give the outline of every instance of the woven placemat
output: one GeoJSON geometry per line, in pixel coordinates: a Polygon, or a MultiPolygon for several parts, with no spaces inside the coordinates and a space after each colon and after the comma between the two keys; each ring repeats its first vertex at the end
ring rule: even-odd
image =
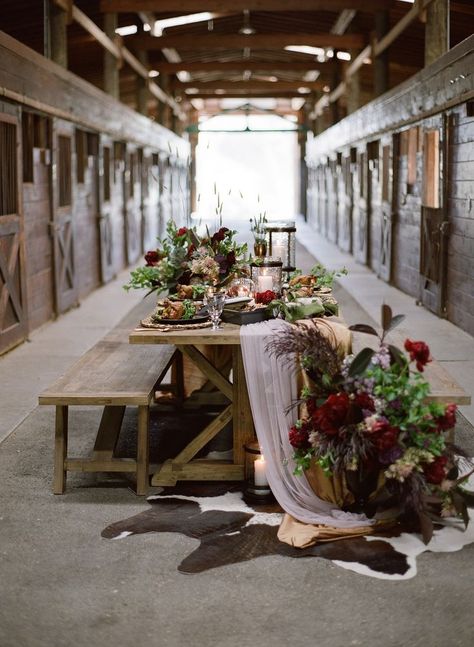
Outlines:
{"type": "Polygon", "coordinates": [[[210,321],[198,323],[182,324],[165,324],[155,323],[151,315],[140,321],[140,326],[144,328],[149,328],[166,332],[174,330],[181,330],[198,329],[207,328],[212,326],[212,322],[210,321]]]}

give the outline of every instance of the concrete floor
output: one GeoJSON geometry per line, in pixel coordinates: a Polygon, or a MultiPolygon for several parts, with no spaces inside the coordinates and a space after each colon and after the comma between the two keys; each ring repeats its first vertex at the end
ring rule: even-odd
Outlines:
{"type": "MultiPolygon", "coordinates": [[[[99,537],[104,526],[143,510],[148,505],[120,483],[107,477],[72,475],[65,496],[51,495],[54,413],[51,407],[36,408],[37,393],[56,377],[135,305],[141,295],[125,295],[120,288],[124,275],[85,300],[81,307],[31,335],[31,341],[0,359],[0,420],[6,440],[0,445],[1,490],[0,495],[0,647],[115,647],[155,645],[162,647],[253,647],[307,647],[308,643],[323,647],[358,645],[365,647],[470,646],[474,640],[474,606],[471,593],[474,545],[455,553],[422,555],[418,560],[419,575],[406,582],[388,582],[359,576],[320,559],[295,560],[281,557],[268,557],[192,576],[179,574],[175,569],[197,541],[177,534],[150,534],[113,542],[99,537]]],[[[425,328],[420,318],[425,313],[399,292],[395,310],[409,314],[407,328],[414,337],[427,338],[441,349],[455,366],[471,364],[466,336],[457,329],[457,337],[450,337],[450,346],[444,346],[447,323],[430,316],[425,328]]],[[[356,265],[352,283],[338,293],[347,322],[378,318],[379,292],[372,295],[378,303],[368,304],[371,277],[356,265]]],[[[81,447],[91,441],[85,432],[97,422],[97,412],[78,408],[71,421],[71,435],[81,447]]],[[[315,255],[331,266],[347,260],[328,254],[319,242],[315,255]]],[[[299,266],[308,267],[314,260],[300,250],[299,266]]]]}

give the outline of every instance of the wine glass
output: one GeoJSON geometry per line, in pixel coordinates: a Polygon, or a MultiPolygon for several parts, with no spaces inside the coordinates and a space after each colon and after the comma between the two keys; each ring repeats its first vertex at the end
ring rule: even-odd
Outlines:
{"type": "Polygon", "coordinates": [[[219,329],[220,318],[225,302],[225,293],[213,293],[211,294],[206,294],[204,298],[204,303],[207,307],[208,312],[212,323],[212,332],[219,329]]]}

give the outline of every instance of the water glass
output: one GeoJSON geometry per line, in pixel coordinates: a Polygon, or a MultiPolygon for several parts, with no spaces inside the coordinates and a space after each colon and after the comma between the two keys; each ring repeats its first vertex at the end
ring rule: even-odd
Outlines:
{"type": "Polygon", "coordinates": [[[219,329],[220,318],[225,302],[225,293],[212,293],[214,294],[209,294],[204,297],[204,303],[207,307],[208,312],[212,323],[212,331],[219,329]]]}

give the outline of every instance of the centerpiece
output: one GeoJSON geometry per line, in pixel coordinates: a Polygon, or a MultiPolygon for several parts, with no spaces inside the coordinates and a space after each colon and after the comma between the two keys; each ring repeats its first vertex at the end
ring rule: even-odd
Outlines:
{"type": "Polygon", "coordinates": [[[125,290],[146,288],[151,292],[159,292],[167,291],[180,300],[201,298],[209,287],[220,289],[236,277],[248,275],[247,245],[237,243],[235,237],[237,232],[221,226],[213,235],[207,230],[205,236],[199,236],[195,228],[179,227],[171,219],[167,225],[165,238],[160,240],[157,249],[148,251],[145,255],[146,264],[132,271],[130,281],[124,286],[125,290]]]}
{"type": "Polygon", "coordinates": [[[285,331],[268,345],[270,352],[282,357],[297,353],[306,379],[301,392],[299,419],[289,431],[289,441],[294,450],[295,474],[307,473],[309,482],[321,485],[326,478],[331,481],[332,492],[338,492],[337,504],[344,510],[365,513],[368,517],[390,508],[396,517],[406,519],[418,526],[426,544],[432,536],[434,521],[440,523],[444,517],[461,516],[467,525],[468,519],[463,483],[469,476],[470,463],[459,448],[449,441],[446,432],[455,426],[456,406],[427,401],[430,386],[423,377],[424,367],[431,361],[429,348],[424,342],[407,339],[404,344],[407,355],[386,340],[387,334],[404,319],[403,315],[393,316],[389,305],[382,306],[382,333],[364,324],[351,326],[350,329],[379,337],[378,349],[365,348],[355,356],[344,357],[344,353],[318,326],[300,323],[285,331]]]}

